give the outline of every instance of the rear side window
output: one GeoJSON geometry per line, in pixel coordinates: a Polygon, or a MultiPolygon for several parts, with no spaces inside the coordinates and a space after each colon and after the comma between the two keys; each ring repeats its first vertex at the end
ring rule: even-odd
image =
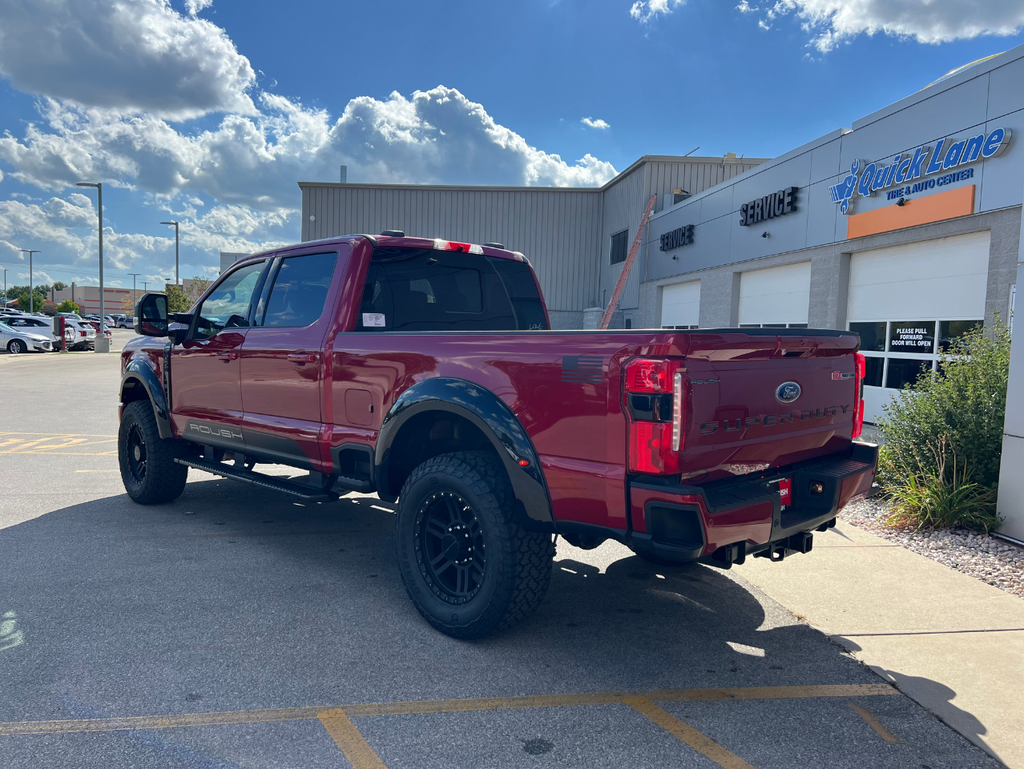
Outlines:
{"type": "Polygon", "coordinates": [[[322,315],[337,260],[337,252],[332,252],[284,258],[277,272],[269,295],[262,325],[266,327],[304,327],[316,322],[322,315]]]}
{"type": "Polygon", "coordinates": [[[420,331],[511,330],[544,327],[540,298],[528,266],[522,263],[469,254],[421,249],[384,248],[375,249],[364,287],[357,324],[358,331],[420,331]],[[526,281],[514,270],[506,270],[499,262],[513,264],[525,269],[530,281],[526,281]]]}

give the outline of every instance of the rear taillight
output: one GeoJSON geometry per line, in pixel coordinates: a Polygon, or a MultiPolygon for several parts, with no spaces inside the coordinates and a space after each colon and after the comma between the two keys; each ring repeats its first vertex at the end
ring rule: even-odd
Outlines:
{"type": "Polygon", "coordinates": [[[630,472],[665,475],[677,474],[680,470],[679,453],[684,447],[685,395],[685,375],[679,370],[679,361],[640,358],[632,360],[625,368],[625,394],[629,425],[629,450],[628,467],[630,472]]]}
{"type": "Polygon", "coordinates": [[[856,386],[854,408],[852,437],[856,438],[861,436],[863,428],[864,411],[863,390],[863,384],[866,374],[866,357],[859,352],[855,354],[855,380],[856,386]]]}

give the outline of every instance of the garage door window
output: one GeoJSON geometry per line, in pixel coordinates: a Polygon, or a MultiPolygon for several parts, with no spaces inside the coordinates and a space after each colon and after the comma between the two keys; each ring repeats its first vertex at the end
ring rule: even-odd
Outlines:
{"type": "Polygon", "coordinates": [[[948,350],[951,343],[958,337],[983,325],[982,320],[905,320],[877,322],[849,323],[849,329],[861,335],[861,351],[866,357],[866,367],[865,386],[901,389],[914,383],[922,372],[935,370],[939,355],[948,350]]]}

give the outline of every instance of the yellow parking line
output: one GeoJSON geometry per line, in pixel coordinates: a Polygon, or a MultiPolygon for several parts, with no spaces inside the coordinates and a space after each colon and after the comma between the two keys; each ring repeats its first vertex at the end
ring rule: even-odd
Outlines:
{"type": "Polygon", "coordinates": [[[0,436],[14,436],[18,435],[35,436],[65,437],[69,438],[74,437],[89,437],[112,438],[117,437],[107,434],[79,434],[57,433],[33,432],[4,432],[0,431],[0,436]]]}
{"type": "Polygon", "coordinates": [[[696,729],[644,697],[627,697],[623,702],[675,737],[726,769],[754,769],[751,765],[696,729]]]}
{"type": "Polygon", "coordinates": [[[107,452],[74,452],[56,451],[34,450],[27,450],[25,451],[14,451],[0,452],[0,454],[9,454],[13,455],[17,454],[28,455],[40,455],[44,456],[55,455],[86,456],[117,456],[117,450],[107,452]]]}
{"type": "MultiPolygon", "coordinates": [[[[352,704],[339,707],[349,718],[374,716],[405,715],[616,704],[627,704],[627,698],[641,697],[652,702],[747,700],[758,699],[766,700],[817,697],[854,697],[900,695],[894,687],[884,684],[735,688],[588,693],[381,703],[352,704]]],[[[184,727],[316,719],[331,707],[300,707],[290,708],[114,718],[58,721],[29,721],[0,723],[0,735],[67,733],[184,727]]]]}
{"type": "Polygon", "coordinates": [[[873,729],[886,741],[895,744],[900,741],[890,732],[867,710],[852,703],[848,703],[850,708],[856,713],[873,729]]]}
{"type": "Polygon", "coordinates": [[[77,438],[64,443],[49,445],[31,445],[30,449],[29,444],[38,444],[48,439],[42,439],[8,449],[0,452],[0,454],[49,452],[56,449],[76,448],[89,446],[93,446],[105,443],[116,442],[116,438],[107,439],[96,441],[89,441],[85,438],[77,438]]]}
{"type": "Polygon", "coordinates": [[[342,751],[354,769],[387,769],[385,765],[373,750],[346,714],[343,709],[334,709],[318,713],[318,718],[334,741],[342,751]]]}

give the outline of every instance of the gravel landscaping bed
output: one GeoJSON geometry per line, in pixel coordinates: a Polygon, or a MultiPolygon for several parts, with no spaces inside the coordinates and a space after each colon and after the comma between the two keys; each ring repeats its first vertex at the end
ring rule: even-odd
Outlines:
{"type": "Polygon", "coordinates": [[[998,538],[957,530],[946,530],[927,532],[917,532],[892,528],[884,524],[891,511],[883,500],[867,499],[848,504],[839,514],[839,518],[908,549],[1024,599],[1024,549],[998,538]]]}

